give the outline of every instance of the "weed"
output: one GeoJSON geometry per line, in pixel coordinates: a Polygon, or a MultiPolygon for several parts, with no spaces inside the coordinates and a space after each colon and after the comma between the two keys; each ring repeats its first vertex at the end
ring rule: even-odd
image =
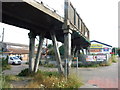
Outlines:
{"type": "Polygon", "coordinates": [[[33,79],[26,87],[26,88],[30,87],[28,88],[35,88],[33,87],[38,88],[77,88],[81,86],[82,84],[77,78],[73,77],[69,77],[67,81],[66,82],[66,78],[63,76],[61,76],[57,73],[59,72],[45,72],[39,71],[34,75],[33,79]]]}
{"type": "Polygon", "coordinates": [[[29,69],[27,68],[23,70],[17,75],[20,76],[29,76],[29,69]]]}
{"type": "Polygon", "coordinates": [[[53,64],[45,64],[44,67],[48,67],[52,68],[57,67],[53,64]]]}
{"type": "Polygon", "coordinates": [[[11,67],[8,63],[8,56],[5,60],[3,57],[1,62],[0,60],[0,63],[2,63],[2,71],[8,69],[12,68],[11,67]]]}

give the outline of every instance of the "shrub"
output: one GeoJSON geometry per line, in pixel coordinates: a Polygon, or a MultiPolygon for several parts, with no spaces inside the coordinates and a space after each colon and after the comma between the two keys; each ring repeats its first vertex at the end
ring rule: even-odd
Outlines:
{"type": "Polygon", "coordinates": [[[17,75],[20,76],[29,76],[30,75],[29,70],[28,68],[27,68],[23,70],[17,75]]]}
{"type": "Polygon", "coordinates": [[[115,55],[114,55],[110,57],[112,58],[111,59],[113,63],[117,63],[117,60],[115,55]]]}
{"type": "Polygon", "coordinates": [[[2,58],[2,70],[10,69],[11,67],[8,63],[8,55],[6,59],[2,58]]]}

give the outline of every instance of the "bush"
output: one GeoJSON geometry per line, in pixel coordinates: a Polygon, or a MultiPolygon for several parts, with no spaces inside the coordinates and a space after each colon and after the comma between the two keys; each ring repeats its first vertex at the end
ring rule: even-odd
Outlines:
{"type": "Polygon", "coordinates": [[[8,55],[6,59],[2,58],[2,70],[10,69],[11,67],[8,63],[8,55]]]}
{"type": "Polygon", "coordinates": [[[112,58],[111,59],[113,63],[117,63],[117,60],[115,55],[114,55],[110,57],[112,58]]]}
{"type": "MultiPolygon", "coordinates": [[[[85,64],[81,63],[81,65],[79,62],[78,67],[87,67],[85,68],[94,67],[99,67],[99,64],[98,64],[94,62],[92,63],[93,62],[88,62],[85,64]]],[[[76,67],[78,65],[75,64],[74,66],[72,63],[72,67],[76,67]]]]}
{"type": "Polygon", "coordinates": [[[28,68],[27,68],[23,70],[17,75],[20,76],[29,76],[30,75],[29,70],[28,68]]]}
{"type": "Polygon", "coordinates": [[[120,49],[119,47],[118,52],[119,58],[120,56],[120,49]]]}

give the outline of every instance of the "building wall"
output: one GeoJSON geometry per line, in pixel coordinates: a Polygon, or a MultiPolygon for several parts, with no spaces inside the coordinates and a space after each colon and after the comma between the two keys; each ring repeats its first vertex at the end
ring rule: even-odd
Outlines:
{"type": "Polygon", "coordinates": [[[110,54],[111,51],[112,53],[112,47],[107,46],[96,42],[91,42],[90,53],[91,54],[110,54]]]}

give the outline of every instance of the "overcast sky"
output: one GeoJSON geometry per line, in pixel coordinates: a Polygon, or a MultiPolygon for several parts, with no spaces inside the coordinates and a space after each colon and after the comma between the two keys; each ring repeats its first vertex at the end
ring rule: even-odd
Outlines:
{"type": "MultiPolygon", "coordinates": [[[[69,0],[71,1],[73,5],[76,9],[80,16],[81,17],[88,28],[90,32],[90,40],[95,40],[114,46],[118,46],[118,1],[120,0],[69,0]]],[[[0,24],[0,36],[2,33],[2,29],[4,26],[5,30],[5,37],[4,41],[7,42],[19,43],[24,44],[29,44],[29,40],[27,35],[29,31],[27,30],[22,29],[13,27],[11,27],[7,25],[0,24]]],[[[58,11],[56,12],[62,16],[64,16],[64,0],[41,0],[50,7],[58,11]]],[[[40,0],[35,0],[38,1],[40,0]]],[[[1,41],[1,36],[0,39],[1,41]]]]}

